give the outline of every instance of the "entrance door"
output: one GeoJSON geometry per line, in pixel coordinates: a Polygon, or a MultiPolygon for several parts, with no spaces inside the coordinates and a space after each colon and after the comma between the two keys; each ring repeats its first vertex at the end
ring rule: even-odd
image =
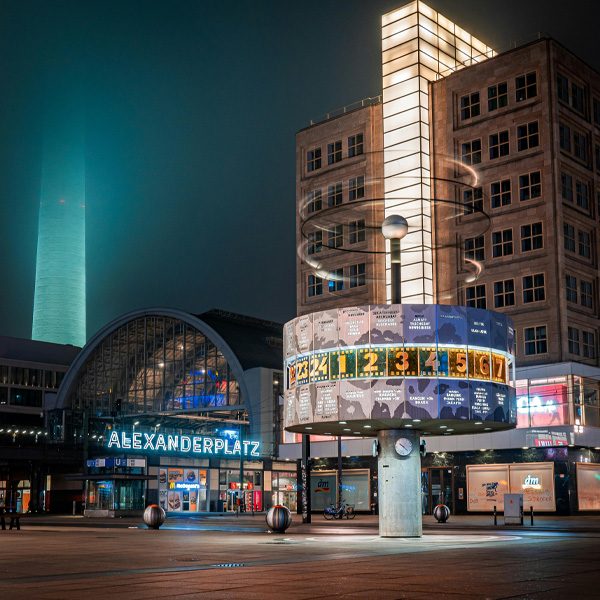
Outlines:
{"type": "Polygon", "coordinates": [[[427,514],[432,514],[434,507],[438,504],[446,504],[452,513],[454,512],[454,497],[453,472],[452,468],[444,467],[430,467],[423,474],[423,491],[425,496],[426,504],[423,511],[427,514]]]}

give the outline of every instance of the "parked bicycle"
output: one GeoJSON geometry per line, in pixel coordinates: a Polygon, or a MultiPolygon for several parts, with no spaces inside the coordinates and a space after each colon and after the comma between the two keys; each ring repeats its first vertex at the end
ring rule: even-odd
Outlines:
{"type": "Polygon", "coordinates": [[[343,519],[344,517],[347,519],[354,519],[356,515],[354,510],[354,506],[347,504],[343,499],[339,507],[336,507],[333,503],[328,507],[324,508],[324,518],[328,520],[337,519],[343,519]]]}

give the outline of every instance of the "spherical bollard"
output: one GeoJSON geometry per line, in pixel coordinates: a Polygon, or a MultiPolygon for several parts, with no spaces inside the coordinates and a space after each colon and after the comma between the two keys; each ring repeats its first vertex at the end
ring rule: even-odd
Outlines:
{"type": "Polygon", "coordinates": [[[445,504],[439,504],[435,506],[433,511],[433,515],[436,519],[438,523],[445,523],[450,515],[450,509],[445,504]]]}
{"type": "Polygon", "coordinates": [[[143,519],[148,528],[158,530],[165,520],[166,516],[165,512],[163,508],[156,504],[149,504],[145,510],[143,515],[143,519]]]}
{"type": "Polygon", "coordinates": [[[270,530],[277,533],[284,533],[290,526],[292,522],[291,512],[288,508],[282,505],[275,505],[268,510],[266,516],[266,522],[270,530]]]}

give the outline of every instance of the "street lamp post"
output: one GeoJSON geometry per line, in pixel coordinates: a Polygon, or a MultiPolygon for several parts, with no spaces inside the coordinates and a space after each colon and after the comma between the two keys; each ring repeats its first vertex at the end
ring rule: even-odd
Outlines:
{"type": "Polygon", "coordinates": [[[401,253],[400,249],[401,241],[408,232],[408,223],[404,217],[397,215],[390,215],[382,222],[382,233],[385,239],[390,240],[391,278],[391,304],[400,304],[402,300],[401,291],[401,253]]]}

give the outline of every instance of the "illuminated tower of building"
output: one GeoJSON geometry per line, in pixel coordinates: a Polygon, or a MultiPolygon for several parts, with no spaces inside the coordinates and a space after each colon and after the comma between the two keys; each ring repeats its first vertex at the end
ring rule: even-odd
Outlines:
{"type": "Polygon", "coordinates": [[[57,94],[48,104],[45,117],[36,271],[32,334],[32,339],[83,346],[86,340],[85,203],[85,173],[83,117],[78,95],[57,94]]]}

